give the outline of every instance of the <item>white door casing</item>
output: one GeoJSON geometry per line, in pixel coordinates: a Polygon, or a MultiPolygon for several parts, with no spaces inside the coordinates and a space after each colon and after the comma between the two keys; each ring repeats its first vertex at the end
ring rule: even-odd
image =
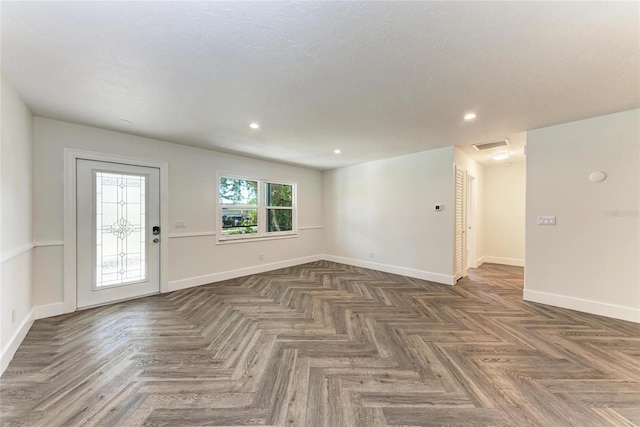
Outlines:
{"type": "MultiPolygon", "coordinates": [[[[64,148],[64,243],[63,247],[64,265],[63,313],[70,313],[77,310],[77,264],[76,231],[77,215],[76,184],[77,180],[76,171],[76,163],[78,159],[94,160],[98,161],[152,167],[160,170],[160,205],[161,231],[169,230],[169,167],[168,162],[161,160],[128,156],[117,154],[83,150],[72,148],[64,148]]],[[[169,241],[166,237],[160,240],[160,292],[169,292],[168,278],[169,241]]]]}
{"type": "Polygon", "coordinates": [[[477,182],[475,178],[467,173],[466,188],[467,199],[466,212],[466,249],[467,247],[466,256],[465,269],[472,268],[477,268],[475,249],[477,235],[476,232],[477,186],[477,182]]]}

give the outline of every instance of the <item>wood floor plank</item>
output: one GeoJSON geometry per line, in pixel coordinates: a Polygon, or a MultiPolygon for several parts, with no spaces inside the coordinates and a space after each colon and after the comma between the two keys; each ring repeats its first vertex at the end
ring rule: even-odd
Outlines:
{"type": "Polygon", "coordinates": [[[0,381],[0,426],[206,426],[257,425],[315,427],[361,427],[456,425],[581,426],[640,426],[640,325],[523,301],[523,268],[485,264],[451,287],[416,279],[324,261],[312,263],[36,321],[0,381]]]}

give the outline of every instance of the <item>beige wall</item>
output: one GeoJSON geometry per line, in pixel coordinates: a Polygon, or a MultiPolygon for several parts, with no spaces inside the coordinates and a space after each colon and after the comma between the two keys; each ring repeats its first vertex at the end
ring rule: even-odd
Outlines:
{"type": "Polygon", "coordinates": [[[527,159],[527,182],[525,299],[640,322],[640,221],[638,212],[640,197],[640,109],[623,112],[535,130],[528,132],[527,159]],[[538,226],[535,218],[540,215],[556,215],[557,226],[538,226]],[[608,174],[608,179],[599,183],[589,182],[589,173],[602,170],[608,174]]]}
{"type": "Polygon", "coordinates": [[[34,182],[35,194],[34,235],[36,240],[58,244],[39,248],[35,261],[37,266],[34,284],[35,302],[37,306],[59,305],[63,300],[63,266],[64,184],[64,149],[69,148],[167,162],[169,170],[169,214],[170,230],[163,230],[163,238],[169,238],[169,289],[177,289],[212,282],[231,274],[251,274],[261,267],[307,257],[319,256],[322,252],[322,175],[319,171],[253,159],[100,129],[36,117],[35,122],[34,145],[34,182]],[[298,210],[299,238],[217,245],[215,235],[216,184],[218,171],[244,176],[298,182],[298,210]],[[185,221],[187,228],[173,229],[176,220],[185,221]]]}
{"type": "Polygon", "coordinates": [[[453,278],[454,206],[453,177],[453,147],[448,147],[324,172],[325,252],[331,260],[427,279],[442,283],[452,284],[453,278]],[[434,204],[444,204],[444,210],[438,213],[434,210],[434,204]]]}
{"type": "Polygon", "coordinates": [[[640,109],[531,131],[528,135],[527,167],[517,162],[510,167],[481,167],[453,146],[324,172],[257,160],[33,116],[10,84],[2,77],[2,109],[0,163],[1,236],[0,341],[3,370],[34,316],[57,314],[45,308],[61,305],[63,294],[63,199],[64,147],[169,162],[170,223],[185,221],[187,229],[171,229],[169,279],[177,288],[202,284],[230,271],[254,272],[263,265],[325,254],[329,259],[450,284],[453,278],[454,210],[453,163],[458,163],[478,179],[477,257],[516,260],[524,259],[522,222],[526,222],[526,299],[640,322],[640,228],[638,214],[640,194],[640,109]],[[298,182],[300,237],[291,239],[216,246],[214,235],[188,235],[215,232],[215,182],[218,171],[263,178],[298,182]],[[537,215],[557,215],[557,227],[536,226],[537,215]],[[602,183],[590,183],[586,177],[594,170],[605,170],[610,177],[602,183]],[[443,212],[434,212],[434,204],[444,204],[443,212]],[[523,206],[525,172],[526,176],[526,212],[523,206]],[[17,314],[12,323],[11,310],[17,314]]]}
{"type": "Polygon", "coordinates": [[[503,165],[488,166],[484,168],[484,180],[483,184],[484,194],[482,208],[483,212],[484,250],[482,261],[509,265],[524,266],[525,252],[525,203],[526,181],[526,162],[516,162],[507,167],[503,165]]]}
{"type": "Polygon", "coordinates": [[[0,345],[1,354],[0,373],[4,370],[31,323],[32,296],[31,270],[33,246],[31,229],[32,209],[32,140],[33,116],[9,82],[2,75],[0,91],[1,95],[0,168],[1,187],[0,192],[0,251],[1,255],[0,270],[0,345]]]}

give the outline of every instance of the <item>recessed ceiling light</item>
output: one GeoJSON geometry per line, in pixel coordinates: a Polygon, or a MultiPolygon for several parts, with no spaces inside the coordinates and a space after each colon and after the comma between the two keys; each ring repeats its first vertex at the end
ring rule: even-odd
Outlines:
{"type": "Polygon", "coordinates": [[[477,117],[475,113],[468,113],[464,115],[464,120],[469,121],[475,119],[477,117]]]}
{"type": "Polygon", "coordinates": [[[250,123],[249,127],[252,129],[259,129],[260,127],[258,123],[254,122],[250,123]]]}
{"type": "Polygon", "coordinates": [[[510,153],[508,152],[498,152],[500,153],[495,153],[490,156],[493,160],[499,161],[500,160],[504,160],[510,157],[510,153]]]}
{"type": "Polygon", "coordinates": [[[341,154],[341,150],[339,149],[335,149],[334,152],[334,154],[341,154]]]}

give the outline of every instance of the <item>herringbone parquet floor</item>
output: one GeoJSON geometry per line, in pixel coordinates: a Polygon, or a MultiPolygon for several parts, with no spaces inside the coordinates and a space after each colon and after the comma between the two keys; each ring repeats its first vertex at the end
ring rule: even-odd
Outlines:
{"type": "Polygon", "coordinates": [[[522,301],[522,269],[486,264],[454,287],[323,261],[37,321],[0,382],[2,426],[193,426],[197,425],[358,426],[412,425],[617,426],[640,424],[640,334],[639,325],[522,301]]]}

